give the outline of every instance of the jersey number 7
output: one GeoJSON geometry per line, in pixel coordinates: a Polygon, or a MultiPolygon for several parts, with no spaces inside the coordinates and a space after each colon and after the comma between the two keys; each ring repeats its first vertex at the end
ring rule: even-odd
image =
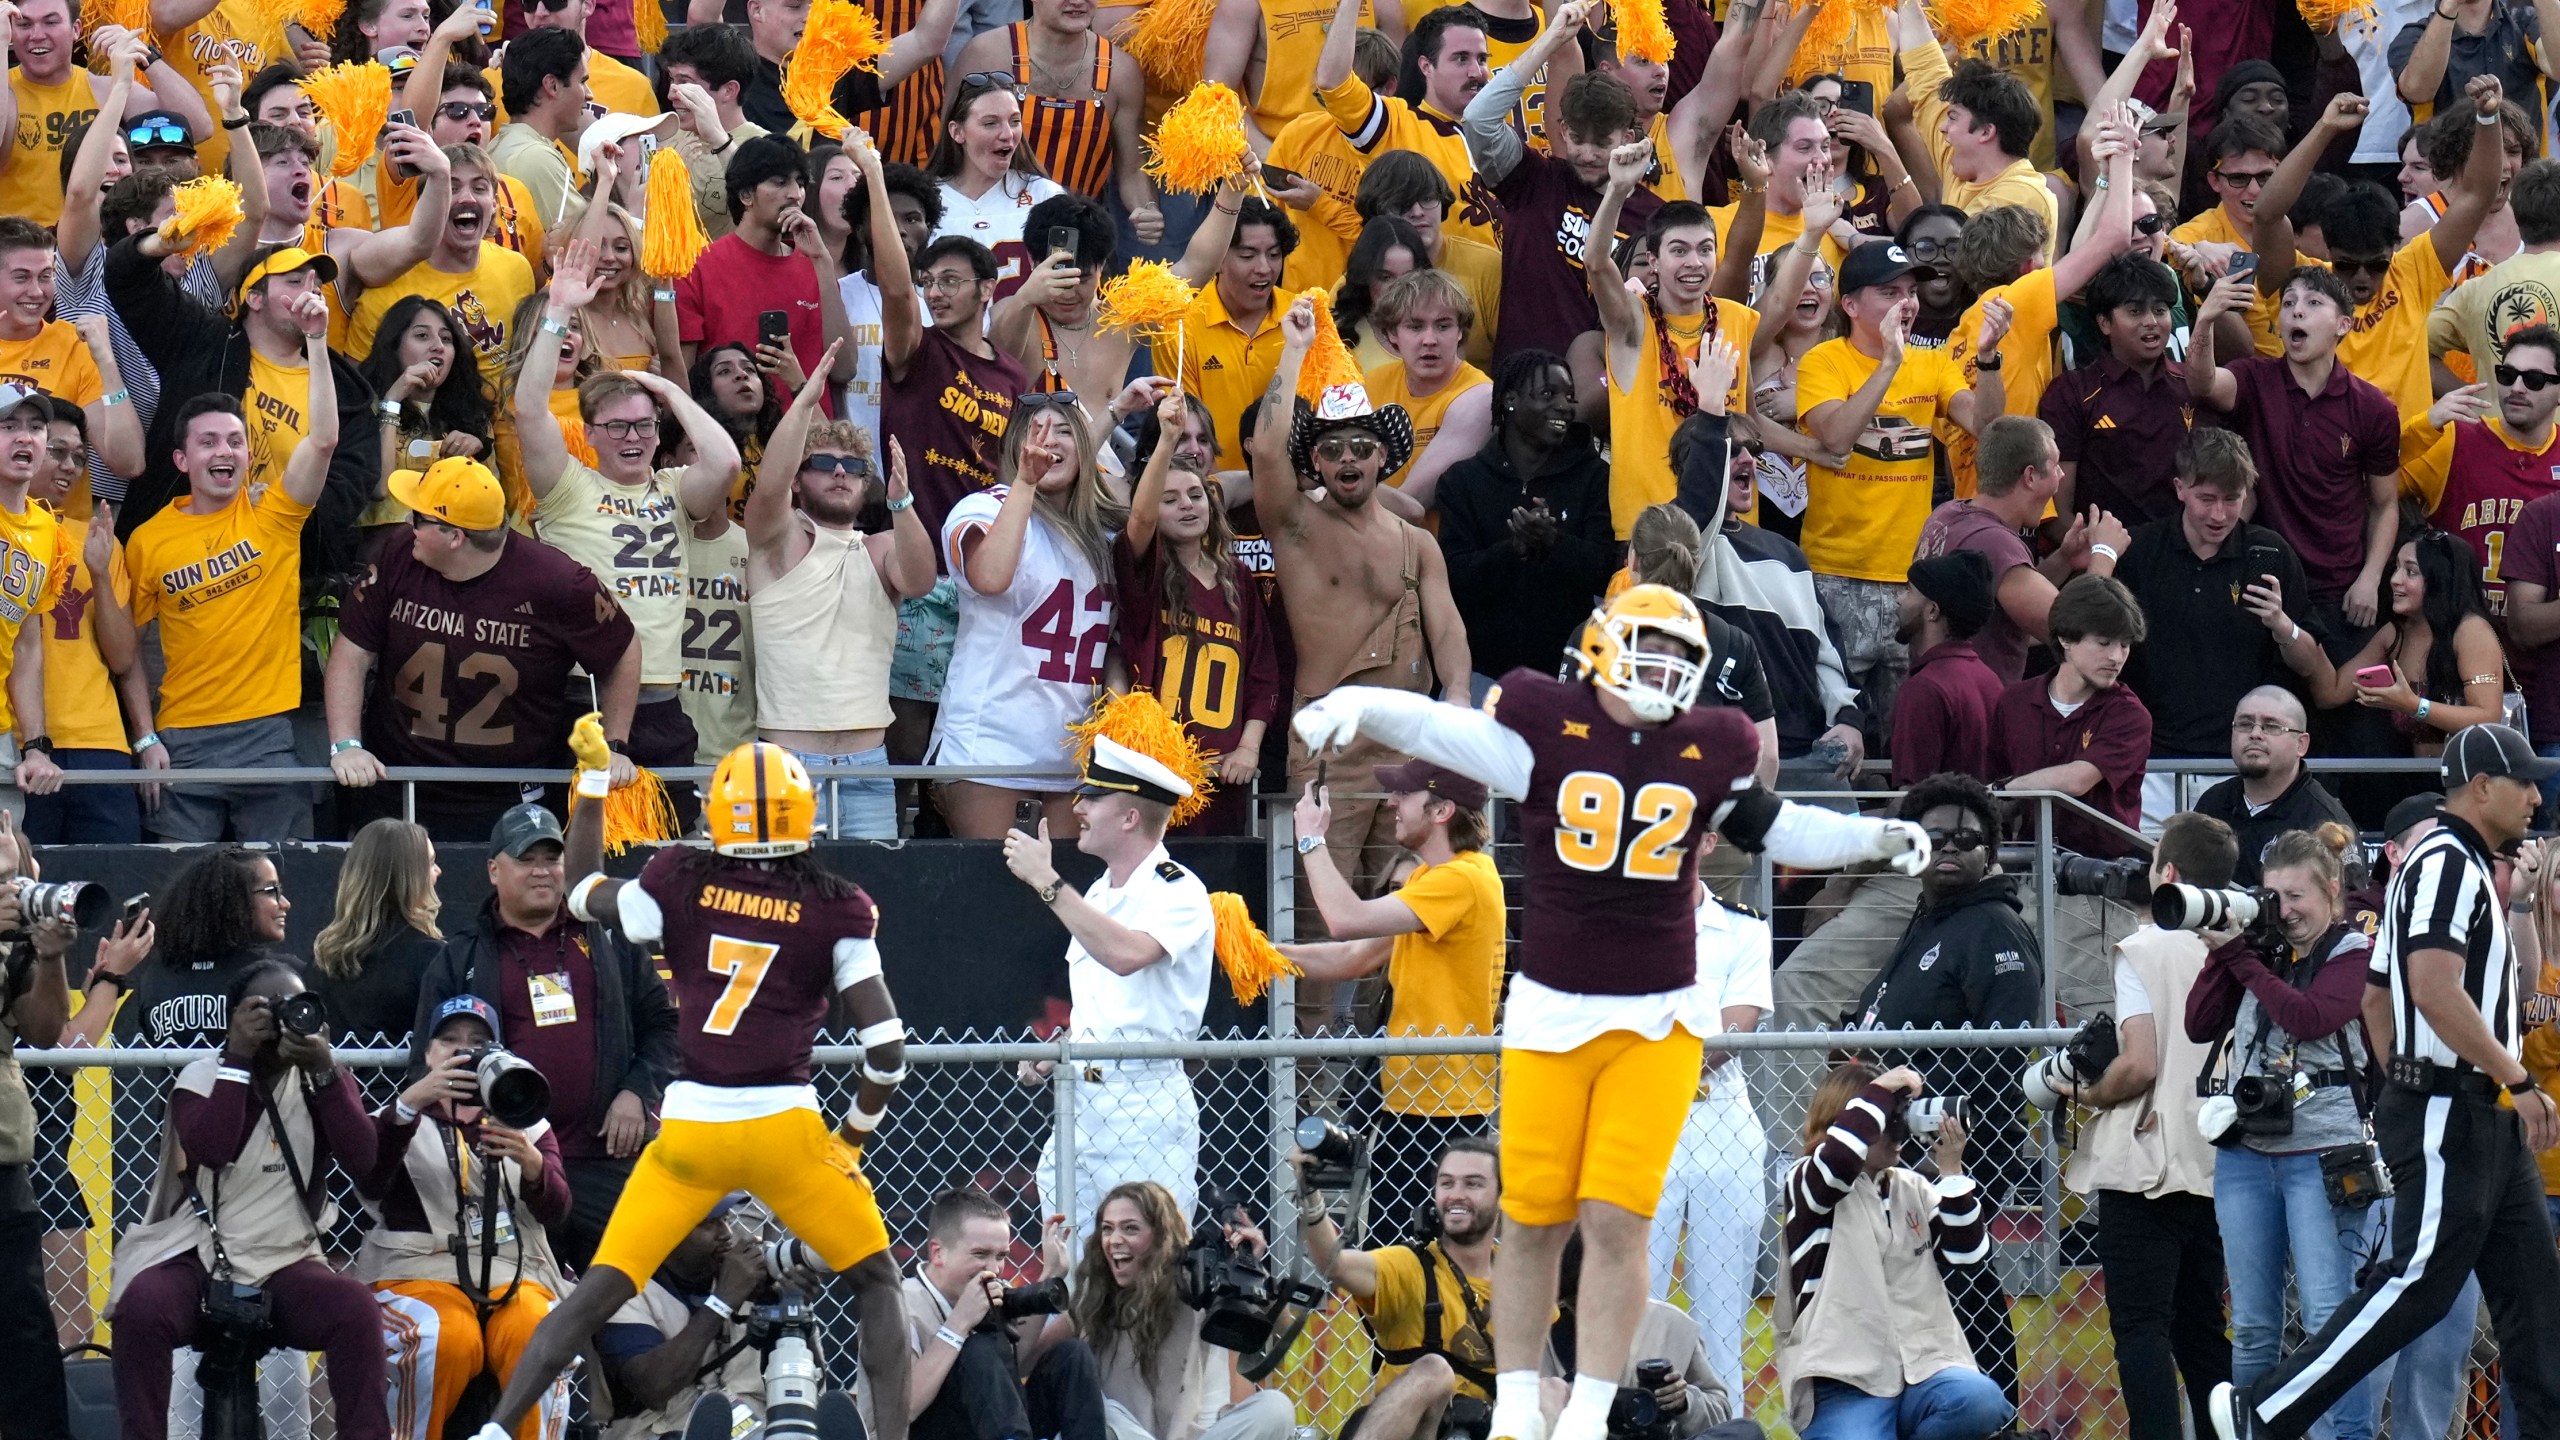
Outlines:
{"type": "Polygon", "coordinates": [[[1678,879],[1698,802],[1692,790],[1666,781],[1643,784],[1629,805],[1623,782],[1611,774],[1586,770],[1569,773],[1558,786],[1555,846],[1559,860],[1578,870],[1603,873],[1617,867],[1629,879],[1667,881],[1678,879]],[[1631,824],[1636,832],[1630,840],[1624,834],[1631,824]]]}
{"type": "Polygon", "coordinates": [[[729,980],[701,1027],[704,1034],[724,1036],[733,1034],[764,980],[781,946],[714,934],[709,943],[706,965],[713,973],[726,975],[729,980]]]}

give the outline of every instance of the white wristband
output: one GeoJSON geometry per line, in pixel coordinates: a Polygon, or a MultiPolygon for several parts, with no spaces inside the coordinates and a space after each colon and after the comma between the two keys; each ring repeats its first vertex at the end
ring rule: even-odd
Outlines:
{"type": "Polygon", "coordinates": [[[589,902],[596,887],[614,878],[600,873],[585,878],[574,887],[569,897],[568,908],[571,916],[580,922],[593,923],[597,917],[588,910],[589,902]]]}
{"type": "Polygon", "coordinates": [[[610,770],[589,770],[583,769],[578,772],[575,788],[576,794],[582,798],[600,800],[608,798],[611,790],[610,770]]]}
{"type": "Polygon", "coordinates": [[[2120,556],[2116,548],[2108,544],[2093,542],[2089,547],[2090,553],[2094,556],[2102,556],[2111,561],[2119,560],[2120,556]]]}
{"type": "Polygon", "coordinates": [[[702,1306],[724,1322],[732,1321],[735,1317],[735,1309],[716,1294],[706,1296],[702,1306]]]}

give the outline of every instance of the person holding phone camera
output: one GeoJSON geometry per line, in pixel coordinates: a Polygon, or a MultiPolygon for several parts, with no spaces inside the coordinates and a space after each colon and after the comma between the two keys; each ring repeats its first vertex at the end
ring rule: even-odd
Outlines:
{"type": "MultiPolygon", "coordinates": [[[[2286,1270],[2289,1257],[2305,1329],[2316,1333],[2352,1292],[2365,1245],[2370,1199],[2351,1203],[2330,1182],[2331,1155],[2364,1154],[2368,1141],[2363,1073],[2370,1058],[2358,1019],[2371,940],[2347,923],[2340,904],[2341,856],[2352,836],[2332,824],[2278,836],[2265,853],[2259,919],[2202,932],[2211,953],[2188,996],[2184,1022],[2189,1039],[2214,1045],[2236,1119],[2217,1124],[2211,1107],[2199,1123],[2217,1145],[2212,1192],[2229,1273],[2234,1383],[2245,1387],[2276,1368],[2286,1321],[2286,1270]]],[[[2340,1440],[2364,1440],[2375,1433],[2379,1386],[2358,1386],[2327,1412],[2340,1440]]]]}
{"type": "Polygon", "coordinates": [[[1091,1347],[1074,1335],[1048,1333],[1045,1318],[1064,1308],[1071,1262],[1066,1219],[1052,1215],[1043,1226],[1037,1283],[1008,1288],[1001,1273],[1013,1250],[1012,1218],[1005,1206],[983,1190],[962,1187],[938,1195],[924,1214],[928,1236],[919,1264],[902,1285],[914,1360],[906,1394],[911,1440],[1009,1440],[1026,1435],[1064,1440],[1104,1440],[1107,1428],[1098,1367],[1091,1347]]]}
{"type": "Polygon", "coordinates": [[[1783,1180],[1782,1265],[1775,1292],[1776,1361],[1789,1421],[1804,1440],[1984,1440],[2009,1426],[2016,1408],[1978,1367],[1951,1304],[1949,1276],[1987,1266],[1991,1254],[1987,1203],[1963,1164],[1967,1128],[1950,1115],[1930,1142],[1939,1177],[1934,1183],[1897,1163],[1902,1142],[1909,1137],[1905,1108],[1929,1088],[1919,1072],[1905,1065],[1882,1073],[1860,1060],[1833,1069],[1810,1099],[1801,1155],[1783,1180]]]}
{"type": "MultiPolygon", "coordinates": [[[[393,1414],[418,1418],[417,1436],[439,1436],[485,1374],[501,1384],[512,1374],[535,1327],[567,1288],[544,1231],[570,1217],[571,1193],[557,1140],[547,1120],[519,1130],[499,1122],[484,1108],[475,1066],[501,1035],[498,1007],[467,993],[446,1000],[435,1009],[426,1051],[426,1072],[373,1117],[379,1151],[371,1174],[363,1178],[373,1222],[355,1267],[381,1303],[388,1354],[387,1387],[393,1414]]],[[[559,1440],[567,1421],[566,1382],[549,1391],[536,1414],[539,1440],[559,1440]]]]}
{"type": "Polygon", "coordinates": [[[336,1223],[327,1183],[333,1165],[358,1178],[373,1174],[379,1147],[355,1080],[335,1064],[321,1007],[288,962],[266,959],[243,971],[229,986],[224,1047],[179,1070],[159,1139],[160,1162],[145,1223],[125,1232],[116,1246],[107,1315],[116,1329],[112,1364],[121,1433],[144,1440],[166,1440],[174,1352],[221,1338],[248,1347],[323,1351],[339,1435],[349,1440],[390,1440],[381,1313],[369,1288],[326,1264],[321,1239],[336,1223]]]}

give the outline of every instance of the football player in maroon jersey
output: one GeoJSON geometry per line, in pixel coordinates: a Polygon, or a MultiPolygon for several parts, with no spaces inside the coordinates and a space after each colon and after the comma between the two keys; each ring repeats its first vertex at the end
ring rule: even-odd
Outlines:
{"type": "MultiPolygon", "coordinates": [[[[1511,1223],[1496,1259],[1494,1440],[1543,1440],[1537,1371],[1564,1243],[1578,1222],[1585,1238],[1575,1380],[1553,1440],[1600,1440],[1648,1291],[1648,1230],[1702,1061],[1703,1037],[1722,1029],[1714,996],[1697,986],[1696,837],[1707,828],[1794,867],[1831,868],[1862,860],[1888,860],[1909,874],[1925,866],[1929,843],[1917,826],[1784,804],[1754,780],[1759,735],[1738,709],[1695,706],[1709,653],[1697,606],[1667,586],[1637,585],[1595,612],[1570,657],[1576,680],[1514,669],[1480,711],[1374,687],[1340,687],[1299,711],[1297,733],[1318,754],[1366,738],[1482,780],[1495,795],[1521,800],[1526,890],[1519,971],[1506,1006],[1501,1076],[1503,1208],[1511,1223]]],[[[1295,377],[1284,374],[1274,393],[1291,395],[1295,377]]]]}
{"type": "MultiPolygon", "coordinates": [[[[815,790],[799,761],[779,746],[757,741],[732,751],[715,770],[705,804],[713,850],[671,847],[658,851],[635,882],[589,874],[572,889],[570,909],[579,919],[611,923],[634,941],[661,941],[679,1008],[681,1075],[666,1089],[661,1133],[641,1153],[587,1274],[534,1335],[481,1440],[502,1440],[561,1369],[716,1204],[735,1189],[753,1193],[828,1265],[857,1284],[863,1369],[876,1394],[905,1395],[910,1360],[898,1272],[889,1255],[887,1230],[857,1156],[905,1074],[905,1029],[881,973],[872,899],[808,853],[814,826],[815,790]],[[810,1080],[813,1039],[839,996],[856,1023],[865,1058],[853,1109],[838,1130],[827,1126],[810,1080]]],[[[609,756],[600,730],[583,721],[571,744],[579,753],[581,803],[601,802],[609,756]]],[[[886,1404],[873,1422],[881,1440],[905,1440],[905,1407],[886,1404]]]]}

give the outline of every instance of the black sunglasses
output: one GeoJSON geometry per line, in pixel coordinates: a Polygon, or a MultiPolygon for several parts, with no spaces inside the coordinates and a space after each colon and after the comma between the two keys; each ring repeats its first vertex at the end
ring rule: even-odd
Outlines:
{"type": "Polygon", "coordinates": [[[860,457],[841,455],[817,454],[805,458],[802,466],[803,470],[843,474],[858,478],[866,477],[871,471],[870,461],[860,457]]]}
{"type": "Polygon", "coordinates": [[[1019,100],[1025,92],[1024,82],[1011,71],[983,71],[963,75],[960,82],[962,89],[999,90],[1009,91],[1019,100]]]}
{"type": "Polygon", "coordinates": [[[1991,843],[1989,835],[1979,829],[1964,829],[1955,831],[1930,830],[1926,832],[1933,848],[1943,852],[1961,854],[1984,848],[1991,843]]]}
{"type": "Polygon", "coordinates": [[[1075,391],[1061,389],[1036,391],[1016,396],[1017,408],[1024,409],[1045,405],[1055,405],[1062,409],[1072,409],[1078,405],[1080,399],[1075,391]]]}
{"type": "Polygon", "coordinates": [[[498,107],[492,102],[454,102],[442,102],[437,108],[438,115],[449,122],[462,123],[475,119],[485,122],[494,122],[498,107]]]}
{"type": "Polygon", "coordinates": [[[2530,391],[2538,392],[2552,385],[2560,384],[2560,373],[2537,370],[2523,370],[2511,365],[2501,364],[2494,367],[2493,375],[2500,386],[2511,386],[2521,383],[2530,391]]]}
{"type": "Polygon", "coordinates": [[[2164,229],[2166,222],[2163,216],[2156,212],[2136,217],[2132,222],[2132,229],[2136,234],[2146,236],[2158,234],[2164,229]]]}
{"type": "Polygon", "coordinates": [[[2388,274],[2393,258],[2388,255],[2359,259],[2332,257],[2331,268],[2342,277],[2357,273],[2364,273],[2380,276],[2388,274]]]}

